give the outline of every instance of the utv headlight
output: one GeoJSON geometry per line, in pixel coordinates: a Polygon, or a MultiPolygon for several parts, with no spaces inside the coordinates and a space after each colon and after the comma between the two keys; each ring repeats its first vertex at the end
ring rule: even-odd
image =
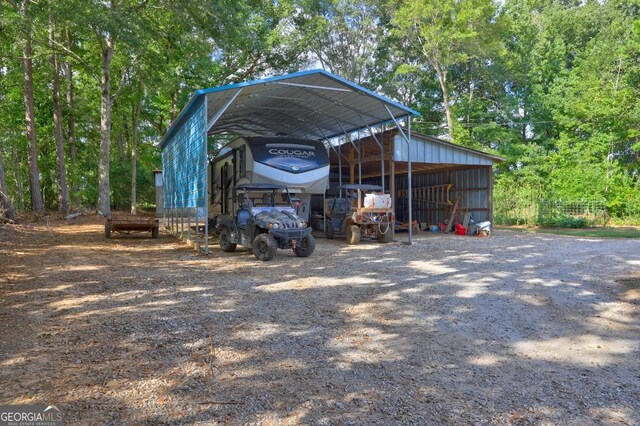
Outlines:
{"type": "Polygon", "coordinates": [[[281,226],[277,223],[271,223],[270,222],[269,227],[275,229],[277,229],[281,226]]]}
{"type": "Polygon", "coordinates": [[[306,224],[305,222],[301,222],[297,225],[301,228],[306,228],[306,224]]]}

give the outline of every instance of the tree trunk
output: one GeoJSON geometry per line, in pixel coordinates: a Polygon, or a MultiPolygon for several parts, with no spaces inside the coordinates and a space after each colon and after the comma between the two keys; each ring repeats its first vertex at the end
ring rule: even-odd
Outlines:
{"type": "Polygon", "coordinates": [[[7,194],[7,189],[5,173],[3,162],[2,152],[0,148],[0,191],[4,193],[5,194],[7,194]]]}
{"type": "Polygon", "coordinates": [[[137,214],[137,190],[136,186],[137,182],[137,148],[138,128],[139,116],[141,108],[142,94],[142,82],[140,78],[138,81],[137,94],[133,107],[132,116],[132,132],[131,155],[131,214],[137,214]]]}
{"type": "Polygon", "coordinates": [[[4,217],[5,218],[11,220],[15,220],[16,218],[15,211],[8,197],[7,192],[6,180],[5,176],[5,172],[3,164],[2,152],[0,152],[0,218],[4,217]]]}
{"type": "Polygon", "coordinates": [[[32,56],[31,33],[29,25],[30,17],[26,17],[26,11],[29,0],[24,0],[20,9],[20,13],[27,28],[26,29],[23,50],[24,86],[25,119],[26,123],[26,132],[29,143],[29,156],[30,184],[31,205],[33,211],[39,214],[44,211],[44,206],[39,178],[38,158],[35,121],[35,112],[33,88],[33,75],[32,56]]]}
{"type": "Polygon", "coordinates": [[[468,69],[468,89],[469,93],[468,96],[467,115],[466,119],[467,125],[467,129],[469,136],[470,143],[473,139],[473,127],[471,123],[472,106],[474,94],[473,73],[473,62],[470,62],[468,69]]]}
{"type": "MultiPolygon", "coordinates": [[[[124,141],[128,139],[128,131],[126,125],[122,132],[118,132],[116,139],[117,143],[118,153],[118,161],[121,168],[124,168],[125,162],[125,152],[124,141]]],[[[121,119],[126,122],[129,119],[125,113],[121,119]]]]}
{"type": "Polygon", "coordinates": [[[176,118],[178,113],[177,106],[177,89],[176,91],[172,91],[170,94],[170,119],[172,125],[173,123],[176,118]]]}
{"type": "Polygon", "coordinates": [[[442,91],[443,101],[443,109],[444,107],[447,123],[448,133],[448,137],[449,141],[453,141],[453,122],[451,110],[450,106],[449,93],[447,85],[447,71],[443,69],[437,62],[434,65],[438,78],[439,83],[442,91]]]}
{"type": "Polygon", "coordinates": [[[55,33],[53,23],[50,16],[49,27],[50,46],[52,50],[50,61],[52,68],[52,97],[54,125],[54,135],[56,144],[58,177],[58,191],[59,211],[66,214],[69,210],[69,196],[66,178],[66,170],[65,159],[64,142],[62,126],[62,112],[60,104],[60,88],[59,69],[57,57],[54,48],[55,33]]]}
{"type": "Polygon", "coordinates": [[[19,149],[17,139],[14,139],[14,143],[12,147],[12,155],[13,171],[14,177],[16,184],[16,190],[18,206],[24,209],[26,204],[24,199],[25,189],[23,178],[20,168],[22,161],[21,155],[19,153],[19,149]]]}
{"type": "Polygon", "coordinates": [[[110,182],[109,178],[110,168],[110,150],[111,128],[111,110],[112,102],[110,88],[111,65],[114,53],[115,41],[112,34],[108,34],[105,45],[102,49],[102,66],[101,89],[101,119],[100,142],[98,173],[99,180],[98,213],[104,216],[109,216],[111,212],[110,207],[110,182]]]}
{"type": "MultiPolygon", "coordinates": [[[[65,62],[65,76],[67,85],[66,98],[68,111],[67,115],[68,137],[68,142],[70,150],[70,157],[72,166],[76,167],[76,154],[75,127],[74,95],[73,90],[73,72],[71,62],[65,62]]],[[[78,206],[79,202],[78,195],[78,187],[75,179],[72,179],[73,206],[78,206]]],[[[66,31],[66,41],[67,49],[71,50],[72,46],[71,31],[67,26],[66,31]]]]}

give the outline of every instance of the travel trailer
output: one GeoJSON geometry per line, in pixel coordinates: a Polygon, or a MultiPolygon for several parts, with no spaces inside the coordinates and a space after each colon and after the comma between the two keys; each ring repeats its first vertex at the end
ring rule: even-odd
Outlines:
{"type": "Polygon", "coordinates": [[[295,201],[296,214],[308,222],[310,217],[311,195],[323,195],[327,189],[329,174],[329,159],[327,149],[321,141],[275,137],[248,137],[236,139],[224,147],[210,162],[209,184],[210,218],[231,213],[233,188],[248,184],[269,184],[286,186],[295,201]]]}

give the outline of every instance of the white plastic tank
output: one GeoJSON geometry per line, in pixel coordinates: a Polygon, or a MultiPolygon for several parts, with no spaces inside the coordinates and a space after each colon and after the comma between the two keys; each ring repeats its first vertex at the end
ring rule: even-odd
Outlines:
{"type": "Polygon", "coordinates": [[[390,194],[374,194],[370,193],[365,195],[364,202],[364,208],[369,208],[384,209],[391,208],[392,203],[390,194]]]}

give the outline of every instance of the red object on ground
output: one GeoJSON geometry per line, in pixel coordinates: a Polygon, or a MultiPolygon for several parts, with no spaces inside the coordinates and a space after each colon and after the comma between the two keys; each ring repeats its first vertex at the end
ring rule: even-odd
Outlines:
{"type": "Polygon", "coordinates": [[[466,235],[466,228],[462,225],[458,223],[455,227],[455,233],[458,235],[466,235]]]}

